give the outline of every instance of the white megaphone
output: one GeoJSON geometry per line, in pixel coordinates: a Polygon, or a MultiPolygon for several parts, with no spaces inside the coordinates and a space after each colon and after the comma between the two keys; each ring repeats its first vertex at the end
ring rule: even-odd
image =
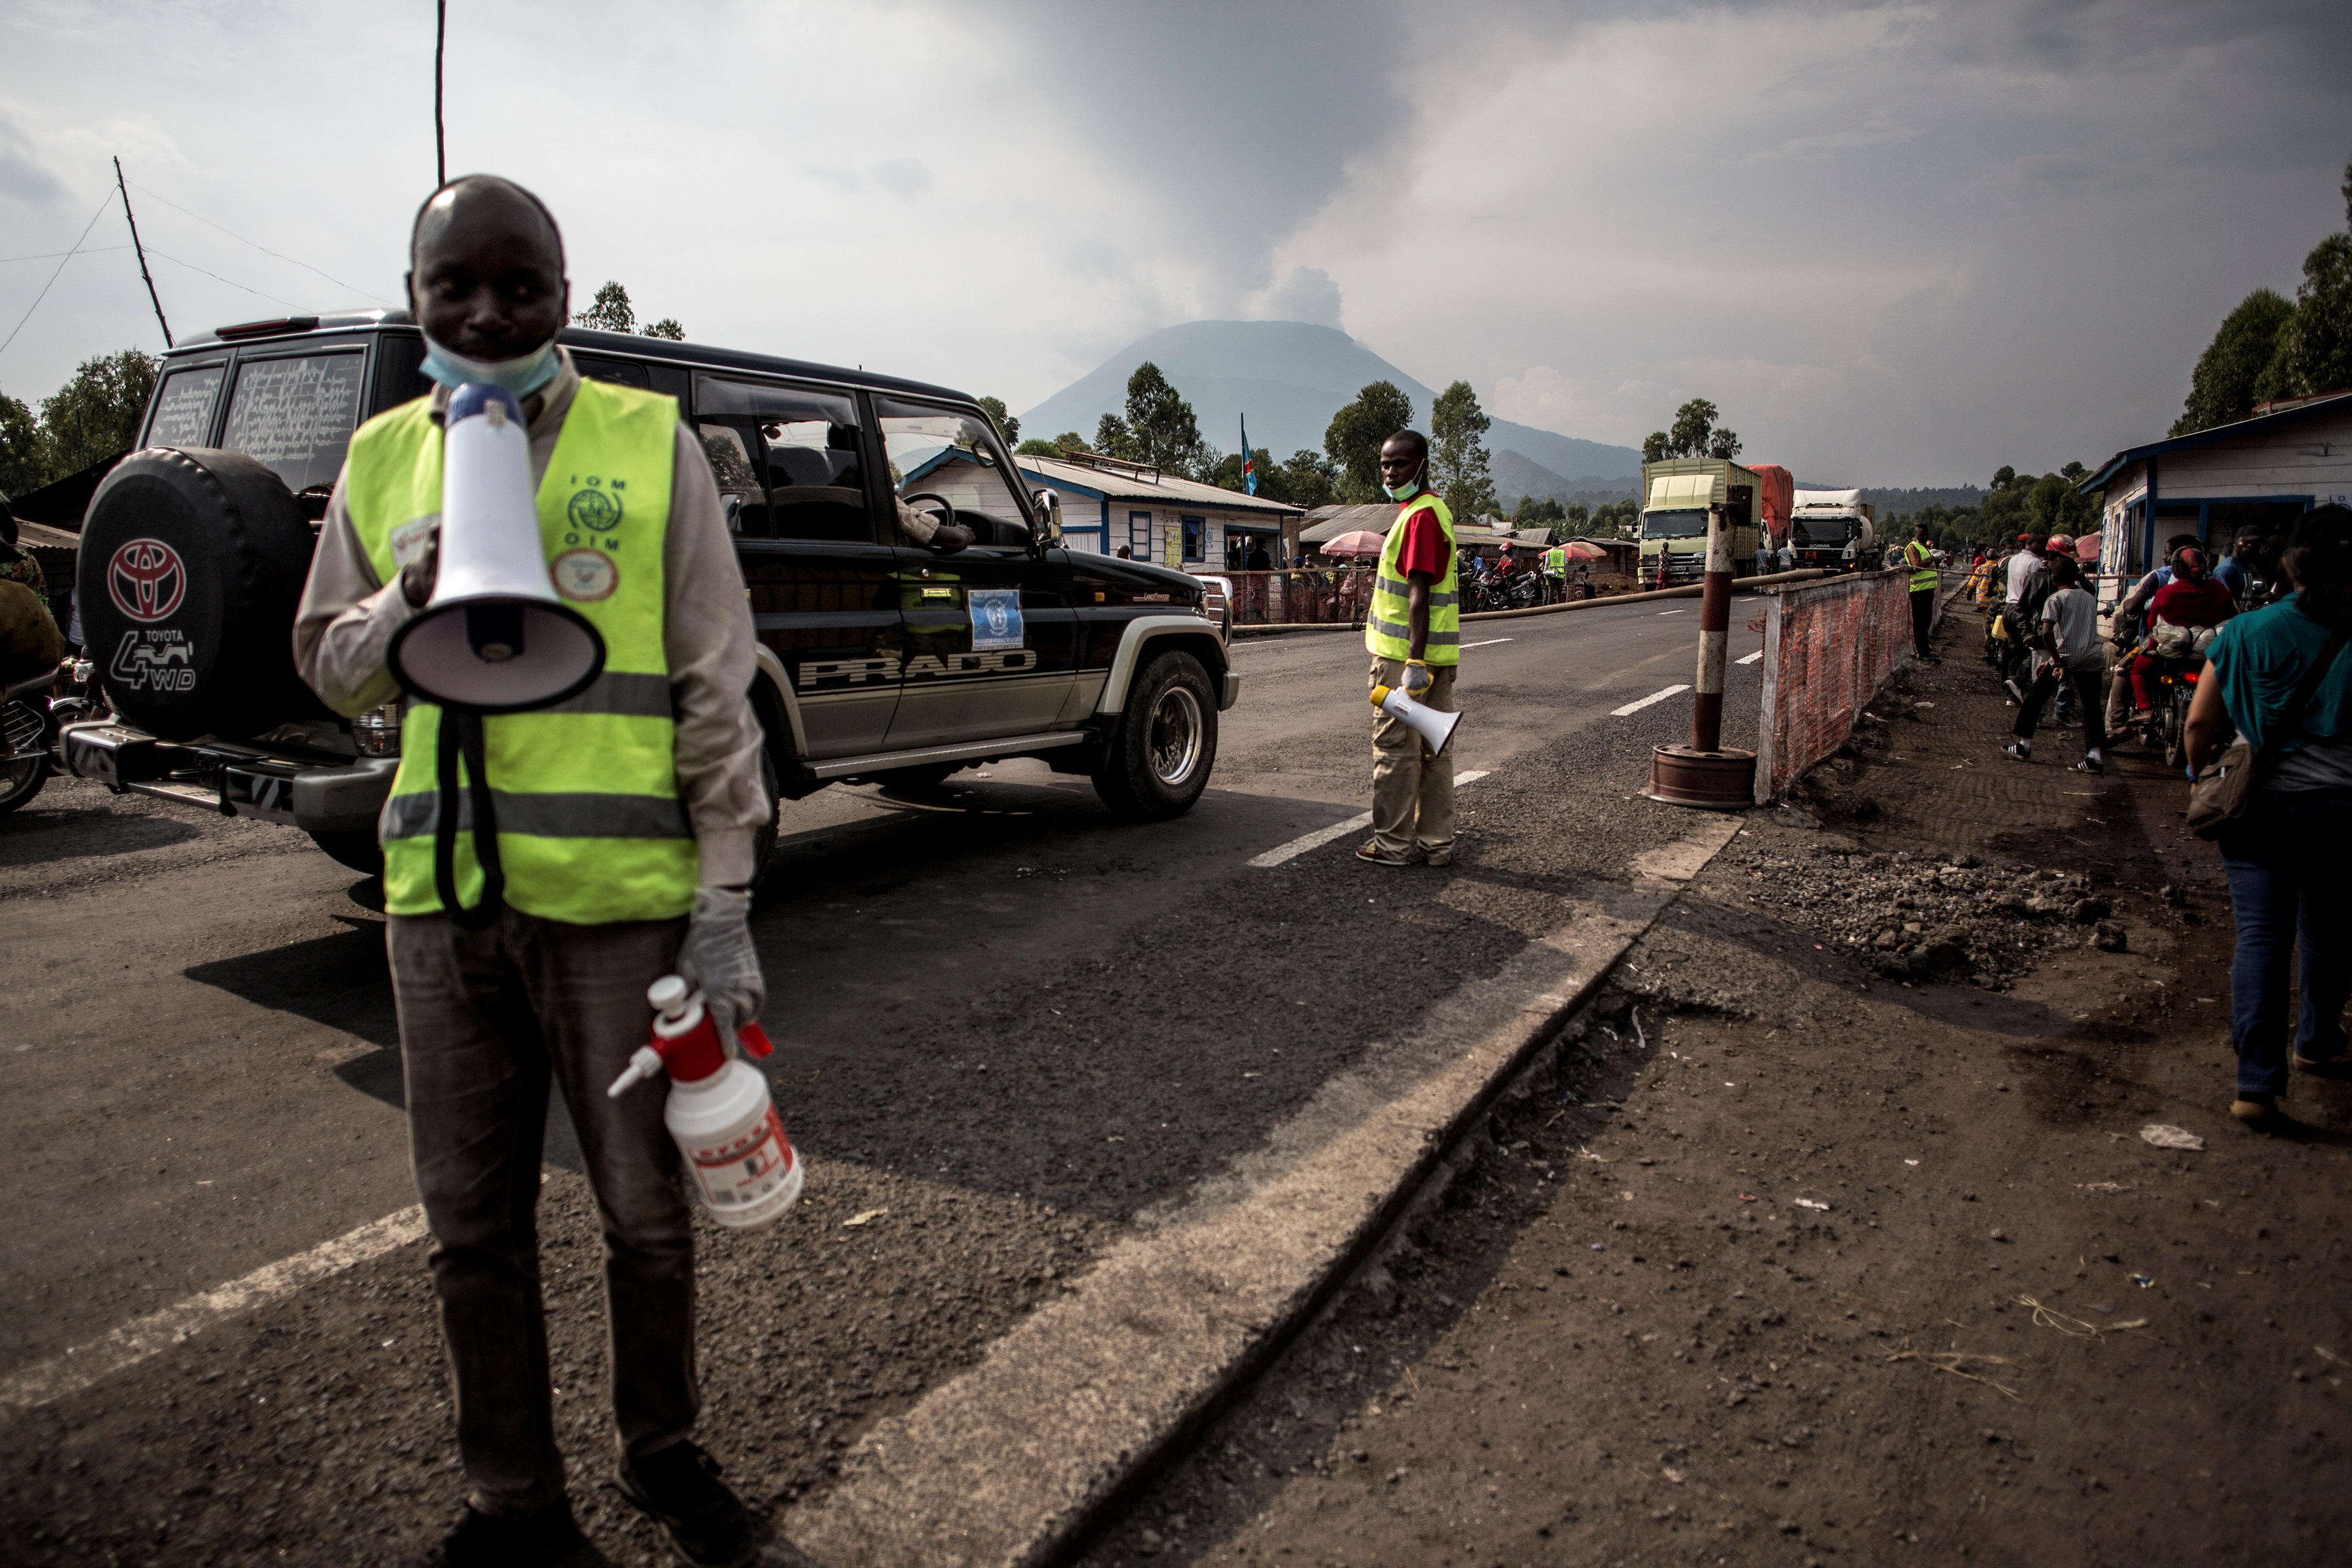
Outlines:
{"type": "Polygon", "coordinates": [[[1444,752],[1461,720],[1461,713],[1436,710],[1414,700],[1402,690],[1376,683],[1370,691],[1371,704],[1407,724],[1420,735],[1435,754],[1444,752]]]}
{"type": "Polygon", "coordinates": [[[404,691],[458,711],[496,714],[543,709],[579,693],[602,673],[606,651],[599,631],[553,592],[541,542],[528,443],[519,402],[506,388],[469,383],[455,390],[447,404],[437,577],[429,603],[395,632],[387,652],[388,666],[404,691]]]}

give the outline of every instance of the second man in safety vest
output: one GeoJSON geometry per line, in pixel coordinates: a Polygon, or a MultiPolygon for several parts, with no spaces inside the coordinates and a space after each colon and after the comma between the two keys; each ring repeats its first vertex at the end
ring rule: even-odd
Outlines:
{"type": "Polygon", "coordinates": [[[1910,570],[1909,585],[1916,656],[1923,661],[1932,658],[1930,646],[1935,598],[1939,578],[1927,524],[1916,524],[1912,540],[1905,546],[1904,558],[1910,570]]]}
{"type": "MultiPolygon", "coordinates": [[[[1369,681],[1402,691],[1439,712],[1454,710],[1454,685],[1461,655],[1454,525],[1446,503],[1424,487],[1429,445],[1420,433],[1404,429],[1386,439],[1379,460],[1383,487],[1401,508],[1383,546],[1366,625],[1366,646],[1372,658],[1369,681]]],[[[1384,711],[1376,712],[1372,837],[1357,850],[1360,858],[1381,866],[1450,865],[1454,849],[1454,766],[1451,752],[1433,753],[1416,731],[1384,711]]]]}

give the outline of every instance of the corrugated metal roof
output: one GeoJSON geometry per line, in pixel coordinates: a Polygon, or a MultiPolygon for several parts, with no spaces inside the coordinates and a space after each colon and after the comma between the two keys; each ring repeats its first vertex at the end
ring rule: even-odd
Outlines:
{"type": "Polygon", "coordinates": [[[1350,531],[1367,530],[1385,534],[1396,520],[1398,510],[1395,502],[1320,506],[1305,514],[1305,524],[1298,537],[1302,543],[1319,544],[1350,531]]]}
{"type": "Polygon", "coordinates": [[[1146,479],[1117,469],[1035,456],[1017,456],[1015,465],[1042,482],[1063,489],[1079,490],[1118,501],[1140,501],[1161,506],[1254,513],[1273,519],[1303,515],[1295,506],[1166,475],[1146,479]]]}

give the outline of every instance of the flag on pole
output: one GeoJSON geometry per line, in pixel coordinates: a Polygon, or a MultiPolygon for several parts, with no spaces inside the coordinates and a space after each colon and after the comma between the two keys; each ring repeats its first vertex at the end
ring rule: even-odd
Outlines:
{"type": "Polygon", "coordinates": [[[1243,487],[1245,493],[1252,496],[1256,495],[1258,485],[1258,477],[1246,433],[1246,421],[1244,414],[1240,419],[1242,448],[1242,467],[1243,487]]]}

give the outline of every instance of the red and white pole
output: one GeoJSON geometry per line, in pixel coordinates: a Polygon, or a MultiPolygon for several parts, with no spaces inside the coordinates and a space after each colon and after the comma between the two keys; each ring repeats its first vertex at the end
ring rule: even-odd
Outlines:
{"type": "Polygon", "coordinates": [[[1756,760],[1754,752],[1722,749],[1721,737],[1733,574],[1729,530],[1720,507],[1710,507],[1706,568],[1704,578],[1692,744],[1688,746],[1655,746],[1647,796],[1664,803],[1718,809],[1742,809],[1751,805],[1756,760]]]}
{"type": "Polygon", "coordinates": [[[1701,605],[1700,639],[1696,682],[1696,696],[1694,710],[1693,750],[1713,753],[1720,749],[1723,697],[1727,662],[1732,567],[1729,533],[1720,508],[1710,508],[1708,542],[1701,605]]]}

